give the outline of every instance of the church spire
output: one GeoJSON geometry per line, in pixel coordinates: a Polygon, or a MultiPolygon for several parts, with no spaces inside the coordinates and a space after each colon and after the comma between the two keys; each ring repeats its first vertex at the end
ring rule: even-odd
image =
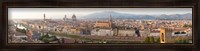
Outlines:
{"type": "Polygon", "coordinates": [[[112,22],[112,18],[111,13],[109,18],[110,22],[112,22]]]}
{"type": "Polygon", "coordinates": [[[44,20],[45,22],[45,17],[46,17],[44,12],[44,20]]]}
{"type": "Polygon", "coordinates": [[[67,17],[65,14],[63,20],[66,21],[67,17]]]}
{"type": "Polygon", "coordinates": [[[110,13],[109,20],[110,26],[112,29],[112,17],[110,13]]]}
{"type": "Polygon", "coordinates": [[[43,22],[44,20],[42,27],[43,30],[42,30],[44,33],[44,27],[46,22],[45,17],[46,17],[45,12],[43,16],[44,16],[43,20],[44,18],[43,22]]]}

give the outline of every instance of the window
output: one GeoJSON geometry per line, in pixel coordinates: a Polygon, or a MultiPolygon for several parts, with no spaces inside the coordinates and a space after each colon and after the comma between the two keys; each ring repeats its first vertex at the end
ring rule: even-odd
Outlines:
{"type": "Polygon", "coordinates": [[[162,33],[161,35],[161,39],[164,43],[164,33],[162,33]]]}

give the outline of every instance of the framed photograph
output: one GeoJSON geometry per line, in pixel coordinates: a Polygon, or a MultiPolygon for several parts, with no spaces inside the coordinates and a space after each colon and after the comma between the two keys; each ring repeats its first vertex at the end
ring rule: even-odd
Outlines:
{"type": "Polygon", "coordinates": [[[192,44],[192,8],[8,8],[8,43],[78,43],[82,44],[89,43],[122,43],[172,43],[176,44],[181,43],[192,44]]]}
{"type": "MultiPolygon", "coordinates": [[[[131,5],[127,5],[109,4],[107,5],[91,3],[80,5],[82,3],[76,3],[70,6],[71,3],[65,4],[67,3],[60,3],[60,5],[54,4],[50,5],[44,4],[44,5],[36,3],[26,4],[28,5],[23,5],[23,3],[13,3],[15,4],[4,3],[3,10],[3,20],[6,24],[4,25],[5,31],[3,35],[4,43],[4,47],[9,48],[196,48],[197,32],[197,27],[195,23],[197,23],[197,14],[196,10],[197,10],[195,5],[175,5],[177,4],[169,5],[158,5],[154,5],[146,6],[147,4],[143,5],[139,5],[135,4],[131,5]]],[[[169,4],[171,3],[166,3],[169,4]]]]}

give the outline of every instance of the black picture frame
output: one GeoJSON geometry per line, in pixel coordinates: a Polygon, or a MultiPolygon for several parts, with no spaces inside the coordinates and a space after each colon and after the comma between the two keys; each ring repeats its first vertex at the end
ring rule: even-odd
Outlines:
{"type": "Polygon", "coordinates": [[[107,1],[104,3],[103,1],[95,2],[83,1],[79,1],[75,0],[77,1],[67,2],[44,2],[38,3],[34,2],[30,3],[32,2],[3,2],[2,19],[2,37],[1,37],[4,41],[2,42],[3,48],[184,48],[197,49],[199,47],[199,43],[200,43],[198,39],[199,39],[198,37],[199,31],[198,33],[199,28],[198,24],[199,24],[198,17],[200,14],[199,7],[197,7],[200,5],[194,2],[186,2],[188,3],[182,2],[152,2],[146,3],[148,2],[133,1],[129,2],[125,1],[123,2],[119,2],[120,0],[117,1],[112,3],[112,1],[107,1]],[[193,44],[185,45],[177,44],[179,45],[171,44],[8,44],[6,40],[7,34],[7,8],[11,8],[9,7],[18,8],[16,7],[21,8],[68,8],[66,7],[73,8],[189,8],[193,8],[193,44]]]}

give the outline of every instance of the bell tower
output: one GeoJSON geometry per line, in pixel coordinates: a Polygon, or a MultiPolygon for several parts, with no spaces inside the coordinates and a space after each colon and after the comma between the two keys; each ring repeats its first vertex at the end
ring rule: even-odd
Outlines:
{"type": "Polygon", "coordinates": [[[64,15],[64,16],[63,20],[66,21],[67,21],[67,15],[64,15]]]}
{"type": "Polygon", "coordinates": [[[112,24],[112,16],[110,14],[109,19],[109,26],[111,29],[113,25],[112,24]]]}
{"type": "Polygon", "coordinates": [[[46,17],[44,12],[43,19],[45,23],[45,19],[46,17]]]}
{"type": "Polygon", "coordinates": [[[166,32],[164,28],[160,28],[160,43],[166,43],[166,32]]]}

